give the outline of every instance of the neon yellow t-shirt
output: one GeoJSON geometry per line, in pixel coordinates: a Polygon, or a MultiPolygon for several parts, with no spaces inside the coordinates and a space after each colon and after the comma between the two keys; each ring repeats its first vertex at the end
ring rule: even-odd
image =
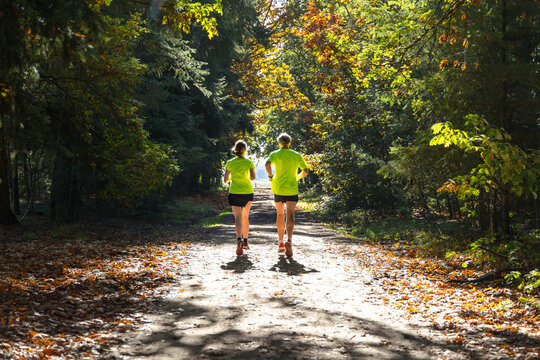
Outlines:
{"type": "Polygon", "coordinates": [[[298,184],[297,179],[298,169],[303,170],[308,167],[301,154],[295,151],[288,149],[281,149],[271,153],[267,160],[273,164],[275,168],[275,173],[271,185],[272,192],[277,195],[288,196],[298,194],[298,184]]]}
{"type": "Polygon", "coordinates": [[[231,175],[231,184],[229,189],[229,193],[234,194],[253,194],[253,189],[252,184],[250,180],[250,169],[253,169],[255,167],[252,161],[248,159],[244,158],[238,158],[238,157],[228,161],[225,166],[225,169],[229,171],[231,175]]]}

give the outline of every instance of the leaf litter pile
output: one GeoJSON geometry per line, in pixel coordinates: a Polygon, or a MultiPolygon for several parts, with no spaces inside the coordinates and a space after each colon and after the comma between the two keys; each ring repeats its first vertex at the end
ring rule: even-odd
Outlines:
{"type": "Polygon", "coordinates": [[[189,234],[176,234],[170,231],[148,233],[105,228],[99,229],[75,224],[60,231],[47,229],[30,240],[11,234],[11,238],[0,242],[0,358],[20,359],[73,358],[97,357],[111,347],[121,345],[122,341],[118,334],[130,330],[143,321],[143,315],[151,303],[151,298],[160,291],[159,287],[170,283],[187,263],[185,255],[189,245],[189,234]]]}
{"type": "Polygon", "coordinates": [[[477,356],[491,355],[486,358],[540,359],[540,298],[526,295],[515,290],[491,284],[454,283],[453,280],[479,277],[478,272],[469,268],[463,268],[460,259],[436,259],[422,256],[414,249],[398,244],[391,247],[379,244],[363,244],[358,247],[343,243],[332,247],[333,251],[357,258],[359,266],[373,275],[371,297],[376,298],[389,305],[402,310],[410,320],[429,324],[435,328],[444,332],[449,342],[460,346],[477,356]]]}

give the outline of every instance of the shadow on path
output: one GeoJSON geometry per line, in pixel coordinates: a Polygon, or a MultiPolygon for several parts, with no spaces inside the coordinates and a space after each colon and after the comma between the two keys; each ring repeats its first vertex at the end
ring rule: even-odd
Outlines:
{"type": "MultiPolygon", "coordinates": [[[[223,359],[352,359],[433,359],[442,357],[429,355],[422,351],[428,346],[442,352],[459,347],[435,341],[424,336],[401,330],[384,321],[352,316],[344,319],[341,312],[321,311],[321,307],[299,304],[289,297],[275,297],[267,300],[267,304],[258,303],[257,307],[288,309],[283,318],[262,324],[261,330],[255,331],[235,325],[221,326],[228,321],[237,322],[247,316],[244,303],[240,306],[222,307],[221,316],[216,316],[215,309],[202,308],[191,303],[171,301],[162,303],[162,311],[174,315],[168,318],[161,330],[142,340],[142,349],[131,355],[139,359],[172,359],[173,355],[180,359],[218,358],[223,359]],[[318,318],[319,326],[328,328],[325,333],[303,326],[310,321],[306,318],[296,319],[296,313],[309,314],[321,314],[318,318]],[[333,331],[341,326],[350,327],[352,335],[347,337],[336,336],[333,331]],[[286,329],[281,323],[292,325],[286,329]]],[[[474,352],[467,353],[467,358],[475,358],[481,354],[474,352]]],[[[193,298],[194,303],[203,299],[193,298]]]]}
{"type": "Polygon", "coordinates": [[[287,273],[289,275],[294,275],[305,274],[319,271],[315,269],[309,268],[302,264],[291,258],[284,256],[279,256],[278,262],[269,269],[270,271],[287,273]]]}
{"type": "Polygon", "coordinates": [[[229,262],[225,265],[221,265],[222,270],[231,270],[235,273],[241,273],[245,272],[245,271],[253,268],[253,263],[247,256],[241,255],[236,257],[233,261],[229,262]]]}

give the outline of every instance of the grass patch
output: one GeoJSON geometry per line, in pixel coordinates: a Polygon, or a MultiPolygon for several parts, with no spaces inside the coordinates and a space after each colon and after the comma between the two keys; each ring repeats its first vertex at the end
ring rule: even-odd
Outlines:
{"type": "Polygon", "coordinates": [[[229,210],[225,210],[220,213],[216,216],[203,218],[198,224],[198,226],[205,228],[211,228],[222,224],[227,216],[233,212],[229,210]]]}
{"type": "Polygon", "coordinates": [[[389,217],[383,219],[371,221],[353,221],[349,227],[351,234],[357,237],[362,237],[372,239],[380,238],[383,239],[392,239],[401,240],[410,238],[417,234],[428,234],[445,236],[452,236],[467,232],[471,229],[468,225],[461,223],[456,220],[440,219],[421,219],[406,217],[389,217]]]}
{"type": "Polygon", "coordinates": [[[407,217],[390,217],[372,221],[355,221],[339,226],[343,232],[354,237],[373,242],[384,243],[401,243],[415,246],[420,248],[430,255],[438,257],[444,257],[450,251],[467,251],[469,243],[474,239],[470,236],[474,233],[469,225],[461,223],[455,220],[441,219],[419,219],[407,217]]]}
{"type": "Polygon", "coordinates": [[[305,212],[309,213],[313,213],[319,216],[319,212],[320,204],[322,203],[322,199],[320,195],[316,193],[310,192],[306,192],[299,195],[299,200],[297,204],[297,208],[305,212]]]}

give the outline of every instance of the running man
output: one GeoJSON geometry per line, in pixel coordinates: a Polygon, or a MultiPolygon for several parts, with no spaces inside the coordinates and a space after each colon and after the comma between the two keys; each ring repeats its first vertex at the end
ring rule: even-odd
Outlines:
{"type": "Polygon", "coordinates": [[[247,144],[242,140],[238,140],[233,148],[236,157],[228,161],[225,166],[224,182],[227,183],[230,179],[231,183],[229,190],[228,200],[233,212],[235,219],[235,227],[237,242],[236,255],[242,255],[244,250],[249,250],[248,240],[249,234],[249,213],[253,196],[253,188],[250,180],[255,180],[256,176],[254,163],[245,157],[247,150],[247,144]]]}
{"type": "Polygon", "coordinates": [[[298,181],[309,174],[309,170],[307,165],[301,154],[290,149],[291,140],[291,136],[285,133],[281,133],[277,139],[280,149],[271,153],[266,162],[265,167],[271,184],[271,188],[275,198],[275,204],[277,212],[277,216],[276,223],[277,227],[279,244],[278,249],[279,255],[284,253],[289,257],[293,256],[292,245],[292,239],[295,222],[294,214],[298,198],[298,181]],[[287,242],[283,243],[286,226],[287,242]],[[286,223],[285,225],[284,212],[285,204],[286,206],[286,223]],[[275,176],[272,172],[272,164],[275,168],[275,176]],[[299,168],[302,172],[298,173],[299,168]]]}

